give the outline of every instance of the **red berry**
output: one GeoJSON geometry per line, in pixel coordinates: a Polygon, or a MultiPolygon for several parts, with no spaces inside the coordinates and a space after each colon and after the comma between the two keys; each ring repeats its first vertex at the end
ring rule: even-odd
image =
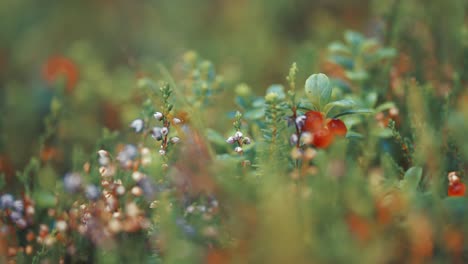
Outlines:
{"type": "Polygon", "coordinates": [[[55,81],[58,77],[65,76],[66,78],[66,86],[67,92],[72,92],[78,80],[79,71],[77,65],[71,60],[65,57],[59,56],[50,57],[43,67],[43,76],[47,82],[51,82],[55,81]]]}
{"type": "Polygon", "coordinates": [[[308,132],[313,133],[323,128],[324,119],[322,113],[318,111],[309,111],[305,113],[306,118],[304,123],[303,130],[308,132]]]}
{"type": "Polygon", "coordinates": [[[466,188],[465,184],[460,182],[456,182],[451,185],[449,185],[448,190],[448,196],[464,196],[465,194],[466,188]]]}
{"type": "Polygon", "coordinates": [[[347,132],[347,129],[344,123],[344,122],[339,119],[331,119],[327,124],[328,129],[329,129],[332,134],[341,136],[345,136],[347,132]]]}
{"type": "Polygon", "coordinates": [[[325,148],[329,146],[332,143],[333,139],[333,134],[328,130],[329,129],[325,127],[313,133],[313,144],[318,148],[325,148]]]}

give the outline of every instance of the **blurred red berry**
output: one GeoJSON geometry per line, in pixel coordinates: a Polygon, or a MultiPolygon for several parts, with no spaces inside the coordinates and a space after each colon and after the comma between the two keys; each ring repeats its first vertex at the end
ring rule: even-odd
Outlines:
{"type": "Polygon", "coordinates": [[[306,118],[304,123],[303,130],[308,132],[313,133],[323,128],[324,120],[322,113],[318,111],[309,111],[305,113],[306,118]]]}
{"type": "Polygon", "coordinates": [[[448,196],[455,196],[455,197],[459,196],[463,196],[465,195],[466,187],[464,183],[458,182],[452,183],[454,184],[449,185],[448,190],[448,196]]]}
{"type": "Polygon", "coordinates": [[[43,78],[49,82],[53,82],[62,75],[66,77],[66,88],[67,92],[71,92],[74,88],[78,80],[78,69],[73,61],[65,57],[59,56],[49,58],[43,67],[43,78]]]}
{"type": "Polygon", "coordinates": [[[342,121],[338,119],[331,119],[327,124],[328,129],[329,129],[332,134],[341,136],[345,136],[347,132],[347,129],[343,121],[342,121]]]}
{"type": "Polygon", "coordinates": [[[333,135],[327,127],[324,127],[319,130],[313,133],[313,144],[318,148],[325,148],[329,146],[332,143],[333,139],[333,135]]]}

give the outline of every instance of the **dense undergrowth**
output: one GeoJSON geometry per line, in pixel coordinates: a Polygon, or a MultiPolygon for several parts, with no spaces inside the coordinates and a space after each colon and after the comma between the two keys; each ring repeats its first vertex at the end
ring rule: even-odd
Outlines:
{"type": "MultiPolygon", "coordinates": [[[[454,24],[446,36],[430,43],[430,31],[436,35],[441,29],[436,25],[417,25],[428,31],[416,36],[406,33],[404,27],[410,24],[409,18],[397,17],[412,10],[410,6],[395,4],[391,12],[376,10],[389,23],[383,38],[368,37],[355,31],[346,31],[343,36],[327,45],[316,72],[301,68],[302,63],[283,62],[283,82],[269,86],[264,93],[246,83],[235,84],[224,77],[213,62],[190,50],[166,65],[158,62],[138,71],[136,77],[121,68],[108,72],[87,45],[79,42],[68,54],[49,57],[41,67],[41,78],[52,90],[44,115],[41,133],[35,136],[36,153],[15,170],[9,157],[18,157],[25,150],[14,151],[9,119],[1,118],[0,163],[0,261],[7,263],[383,263],[464,263],[468,261],[468,200],[466,191],[468,150],[468,98],[466,60],[468,49],[466,25],[454,24]],[[448,57],[446,42],[457,46],[458,57],[448,57]],[[101,116],[107,128],[101,129],[93,123],[92,115],[101,116]],[[419,42],[430,57],[416,55],[419,42]]],[[[10,118],[14,103],[21,104],[21,93],[12,88],[5,91],[8,102],[1,110],[10,118]]],[[[29,148],[19,141],[18,148],[29,148]]]]}

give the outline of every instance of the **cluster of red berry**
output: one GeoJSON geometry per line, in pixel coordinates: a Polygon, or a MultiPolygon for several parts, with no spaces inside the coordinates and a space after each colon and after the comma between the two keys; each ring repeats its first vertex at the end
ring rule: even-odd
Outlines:
{"type": "Polygon", "coordinates": [[[334,119],[325,119],[323,113],[316,111],[309,111],[305,113],[306,118],[303,126],[301,131],[310,132],[313,136],[312,143],[315,147],[320,148],[325,148],[329,146],[333,141],[336,136],[345,136],[347,132],[347,128],[342,120],[333,118],[334,119]]]}
{"type": "Polygon", "coordinates": [[[459,177],[457,176],[455,172],[450,172],[448,175],[449,184],[448,189],[448,196],[464,196],[466,191],[466,187],[464,183],[461,182],[459,177]]]}

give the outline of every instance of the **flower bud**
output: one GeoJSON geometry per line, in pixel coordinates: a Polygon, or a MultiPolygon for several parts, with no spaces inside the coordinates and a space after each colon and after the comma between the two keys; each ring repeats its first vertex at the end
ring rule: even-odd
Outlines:
{"type": "Polygon", "coordinates": [[[151,134],[152,138],[158,141],[162,140],[162,136],[163,136],[161,131],[162,129],[158,127],[154,127],[151,131],[151,134]]]}
{"type": "Polygon", "coordinates": [[[236,140],[235,141],[234,137],[230,136],[232,137],[227,138],[226,142],[229,144],[234,144],[236,140]]]}
{"type": "Polygon", "coordinates": [[[6,209],[12,206],[14,202],[14,197],[10,194],[5,194],[0,197],[0,206],[2,209],[6,209]]]}
{"type": "Polygon", "coordinates": [[[166,127],[162,127],[161,129],[161,133],[164,137],[165,136],[169,133],[169,129],[166,127]]]}
{"type": "Polygon", "coordinates": [[[142,180],[145,176],[144,174],[138,171],[136,171],[132,173],[132,177],[135,182],[138,182],[142,180]]]}
{"type": "Polygon", "coordinates": [[[105,150],[101,150],[103,149],[100,150],[97,152],[100,157],[108,157],[109,155],[109,153],[105,150]]]}
{"type": "Polygon", "coordinates": [[[134,186],[131,191],[131,192],[133,195],[138,197],[142,195],[143,194],[143,190],[139,187],[138,186],[134,186]]]}
{"type": "Polygon", "coordinates": [[[56,222],[56,228],[59,232],[63,232],[66,231],[67,227],[67,225],[66,221],[62,220],[60,220],[56,222]]]}
{"type": "Polygon", "coordinates": [[[181,123],[182,121],[178,118],[173,118],[172,122],[173,120],[173,124],[175,124],[176,125],[181,123]]]}
{"type": "Polygon", "coordinates": [[[242,139],[243,137],[243,133],[241,131],[237,131],[234,136],[234,138],[238,140],[238,139],[242,139]]]}
{"type": "Polygon", "coordinates": [[[142,119],[135,119],[135,121],[134,119],[130,125],[130,127],[134,129],[136,133],[140,133],[143,129],[144,127],[144,123],[142,119]]]}
{"type": "Polygon", "coordinates": [[[25,219],[23,218],[21,218],[16,221],[15,222],[16,225],[21,229],[25,229],[27,227],[27,223],[25,219]]]}
{"type": "Polygon", "coordinates": [[[237,146],[234,150],[235,152],[240,154],[243,153],[243,149],[242,148],[238,146],[238,148],[237,146]]]}
{"type": "Polygon", "coordinates": [[[175,144],[179,142],[180,140],[180,138],[178,137],[173,137],[169,140],[174,144],[175,144]]]}
{"type": "Polygon", "coordinates": [[[389,109],[389,114],[391,117],[395,117],[398,116],[399,112],[399,109],[395,107],[393,107],[389,109]]]}
{"type": "Polygon", "coordinates": [[[304,125],[305,124],[306,116],[304,115],[300,115],[302,116],[298,116],[295,121],[298,128],[299,126],[300,130],[304,125]]]}
{"type": "Polygon", "coordinates": [[[71,193],[75,193],[80,189],[82,182],[81,175],[77,173],[67,173],[64,178],[64,187],[66,191],[71,193]]]}
{"type": "Polygon", "coordinates": [[[296,145],[298,141],[298,137],[297,134],[292,134],[290,138],[290,144],[294,146],[295,145],[296,145]]]}
{"type": "Polygon", "coordinates": [[[21,200],[17,200],[15,201],[14,201],[13,205],[13,209],[17,211],[22,212],[24,209],[24,202],[21,200]]]}
{"type": "Polygon", "coordinates": [[[160,149],[159,152],[159,154],[163,156],[164,154],[165,156],[166,152],[164,149],[160,149]]]}
{"type": "Polygon", "coordinates": [[[163,116],[164,115],[160,112],[155,112],[157,113],[153,113],[155,114],[153,115],[155,119],[159,121],[162,120],[163,116]]]}
{"type": "Polygon", "coordinates": [[[307,144],[312,144],[313,140],[313,136],[312,134],[308,132],[304,132],[303,134],[302,132],[301,139],[302,143],[307,144]]]}
{"type": "Polygon", "coordinates": [[[251,145],[251,139],[249,137],[245,137],[243,140],[243,144],[249,145],[250,143],[251,145]]]}
{"type": "Polygon", "coordinates": [[[123,185],[119,185],[116,189],[116,191],[117,195],[121,196],[125,194],[125,187],[123,185]]]}
{"type": "Polygon", "coordinates": [[[291,158],[297,160],[297,159],[301,159],[303,154],[302,153],[300,149],[295,147],[295,149],[294,147],[291,151],[291,158]]]}
{"type": "Polygon", "coordinates": [[[98,199],[100,195],[100,193],[99,188],[94,185],[88,185],[85,190],[85,195],[87,199],[94,201],[98,199]]]}
{"type": "Polygon", "coordinates": [[[16,211],[12,211],[10,214],[10,219],[14,222],[18,221],[22,217],[21,213],[20,213],[16,211]]]}

